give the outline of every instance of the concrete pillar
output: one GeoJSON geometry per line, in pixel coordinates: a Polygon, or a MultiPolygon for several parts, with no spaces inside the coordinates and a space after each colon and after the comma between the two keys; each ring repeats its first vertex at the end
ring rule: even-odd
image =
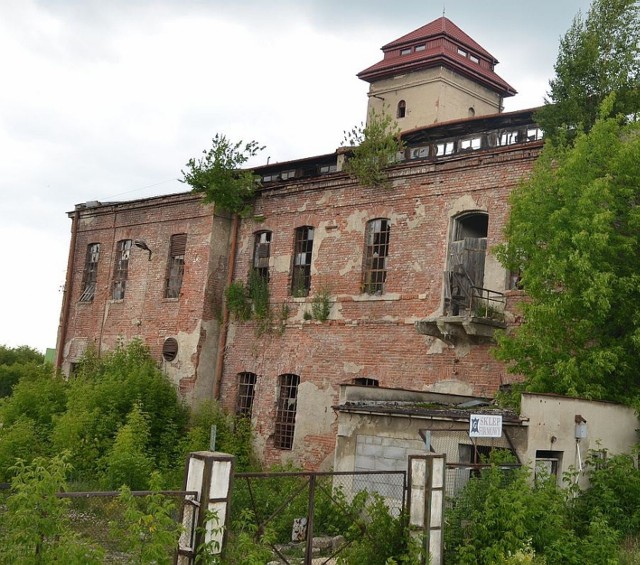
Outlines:
{"type": "MultiPolygon", "coordinates": [[[[429,556],[431,565],[443,565],[443,536],[446,460],[444,455],[430,455],[409,456],[408,482],[409,490],[408,504],[409,510],[409,525],[412,536],[429,556]]],[[[423,563],[427,561],[423,557],[423,563]]]]}
{"type": "Polygon", "coordinates": [[[184,491],[194,491],[198,493],[194,513],[188,508],[189,502],[185,503],[182,519],[184,530],[179,541],[179,548],[176,562],[180,565],[190,565],[195,562],[195,555],[197,548],[204,544],[208,544],[213,554],[218,554],[222,552],[229,512],[231,485],[234,463],[234,456],[225,453],[204,451],[191,453],[188,459],[184,487],[184,491]],[[217,520],[207,520],[208,515],[216,515],[217,520]]]}

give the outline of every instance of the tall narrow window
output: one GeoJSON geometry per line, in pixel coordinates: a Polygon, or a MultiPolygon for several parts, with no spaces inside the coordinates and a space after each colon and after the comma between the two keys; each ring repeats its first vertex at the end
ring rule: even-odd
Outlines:
{"type": "Polygon", "coordinates": [[[307,226],[296,228],[295,235],[294,252],[292,272],[291,295],[297,297],[301,297],[308,296],[311,282],[311,266],[314,232],[314,228],[307,226]]]}
{"type": "Polygon", "coordinates": [[[113,299],[124,299],[125,295],[126,284],[128,277],[128,263],[130,255],[132,240],[128,239],[126,240],[121,240],[117,243],[113,277],[112,296],[113,299]]]}
{"type": "Polygon", "coordinates": [[[168,265],[167,270],[165,293],[165,298],[178,298],[180,295],[184,272],[184,261],[186,246],[187,234],[177,234],[171,236],[168,265]]]}
{"type": "Polygon", "coordinates": [[[404,118],[406,115],[406,103],[404,100],[400,100],[397,107],[397,118],[404,118]]]}
{"type": "Polygon", "coordinates": [[[254,246],[253,265],[254,270],[264,279],[268,281],[269,279],[269,270],[270,248],[272,232],[268,231],[262,231],[255,234],[254,246]]]}
{"type": "Polygon", "coordinates": [[[238,374],[238,389],[236,403],[236,415],[251,418],[255,391],[256,380],[257,378],[256,374],[249,372],[243,372],[238,374]]]}
{"type": "Polygon", "coordinates": [[[365,237],[365,245],[363,279],[363,293],[380,295],[384,292],[384,285],[386,280],[388,251],[389,247],[390,227],[389,219],[375,219],[367,223],[365,237]]]}
{"type": "Polygon", "coordinates": [[[100,252],[100,243],[92,243],[87,246],[87,250],[83,275],[82,292],[80,298],[80,302],[90,302],[94,299],[97,280],[97,271],[100,252]]]}
{"type": "Polygon", "coordinates": [[[296,415],[298,387],[300,378],[296,375],[292,374],[284,374],[280,376],[278,400],[275,427],[274,442],[275,448],[292,450],[295,428],[295,419],[296,415]]]}

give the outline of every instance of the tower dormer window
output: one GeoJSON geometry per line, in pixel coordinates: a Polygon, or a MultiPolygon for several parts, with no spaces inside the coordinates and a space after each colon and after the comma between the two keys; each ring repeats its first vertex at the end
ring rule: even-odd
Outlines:
{"type": "Polygon", "coordinates": [[[400,100],[398,104],[397,109],[396,117],[399,118],[404,118],[406,115],[406,103],[404,100],[400,100]]]}
{"type": "Polygon", "coordinates": [[[479,64],[479,58],[471,54],[469,54],[469,59],[474,63],[479,64]]]}
{"type": "Polygon", "coordinates": [[[426,45],[424,44],[420,45],[417,45],[415,48],[415,52],[420,52],[426,50],[426,45]]]}
{"type": "Polygon", "coordinates": [[[410,48],[404,48],[400,51],[400,55],[402,56],[406,55],[411,54],[412,50],[412,48],[408,47],[410,48]]]}

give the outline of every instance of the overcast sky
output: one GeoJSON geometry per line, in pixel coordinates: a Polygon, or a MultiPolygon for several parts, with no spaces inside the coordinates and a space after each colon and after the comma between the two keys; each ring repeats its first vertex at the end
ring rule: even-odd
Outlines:
{"type": "MultiPolygon", "coordinates": [[[[269,0],[0,0],[0,190],[0,235],[4,260],[0,272],[0,345],[28,345],[41,350],[55,345],[70,238],[70,221],[66,214],[80,202],[126,200],[184,191],[187,187],[177,181],[186,162],[208,148],[214,133],[223,133],[235,140],[256,140],[267,147],[254,165],[333,152],[341,143],[344,131],[365,119],[367,85],[354,75],[382,58],[381,46],[443,15],[443,0],[269,0]]],[[[579,9],[586,13],[590,0],[483,0],[446,0],[446,15],[500,61],[495,71],[520,92],[506,102],[506,111],[541,105],[553,71],[559,41],[579,9]]]]}

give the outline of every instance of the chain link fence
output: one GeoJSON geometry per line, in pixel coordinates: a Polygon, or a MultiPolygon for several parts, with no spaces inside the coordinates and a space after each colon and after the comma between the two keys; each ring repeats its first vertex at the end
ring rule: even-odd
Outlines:
{"type": "MultiPolygon", "coordinates": [[[[125,514],[132,511],[139,512],[140,516],[153,514],[154,510],[150,505],[150,494],[155,498],[156,509],[159,503],[168,509],[169,519],[176,525],[182,522],[184,531],[191,535],[195,526],[196,506],[194,502],[197,497],[197,492],[173,491],[150,492],[146,491],[131,491],[134,502],[133,506],[124,502],[118,491],[110,492],[73,492],[57,493],[59,498],[66,500],[67,525],[81,540],[92,547],[103,549],[105,556],[104,562],[109,564],[130,563],[135,560],[131,553],[130,530],[126,530],[132,520],[125,514]]],[[[0,484],[0,514],[7,511],[6,504],[11,492],[9,484],[0,484]]],[[[177,538],[166,545],[166,555],[169,557],[175,553],[177,546],[177,538]]],[[[140,536],[144,536],[144,528],[140,528],[140,536]]],[[[140,539],[140,544],[144,543],[145,539],[140,539]]]]}

